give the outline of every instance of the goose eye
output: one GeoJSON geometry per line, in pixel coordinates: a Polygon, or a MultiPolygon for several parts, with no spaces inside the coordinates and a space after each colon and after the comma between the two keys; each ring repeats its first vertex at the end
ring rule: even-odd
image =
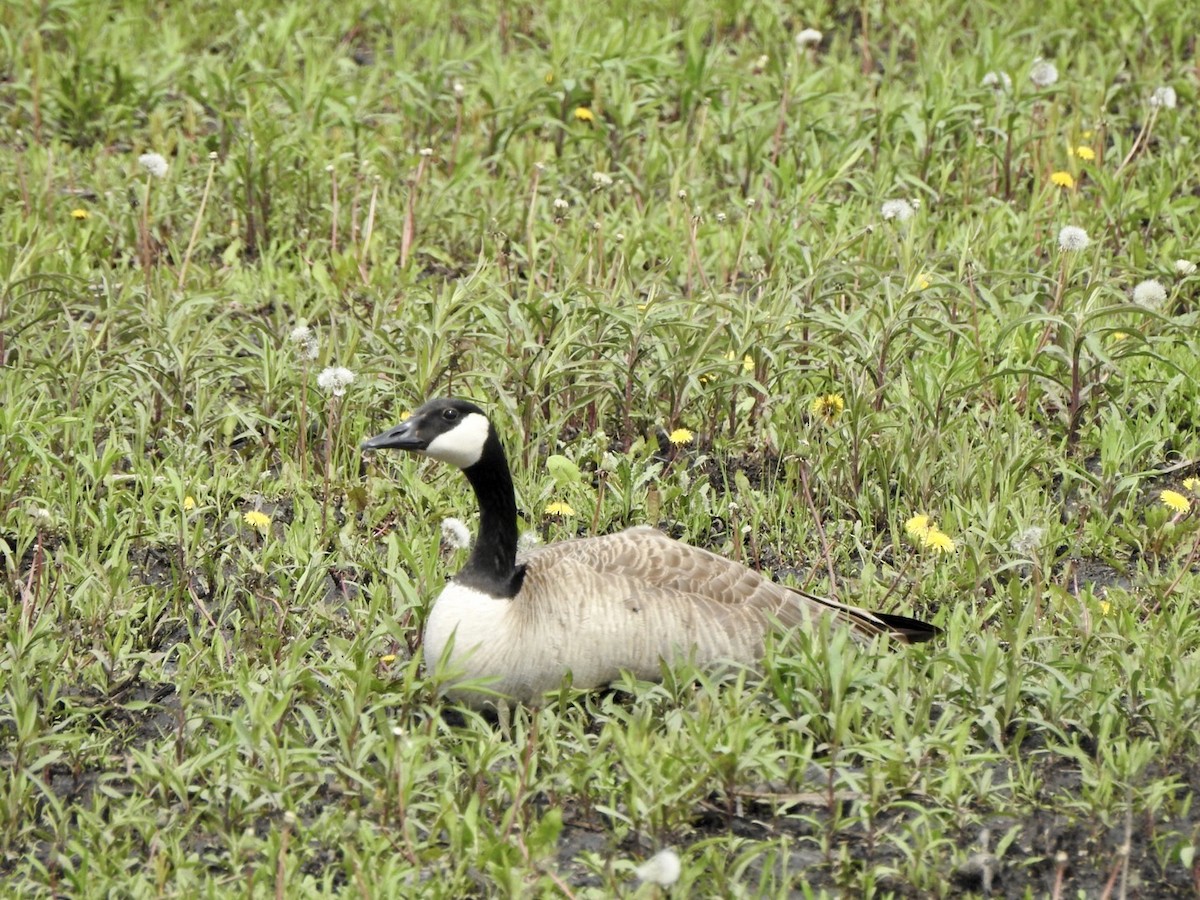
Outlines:
{"type": "Polygon", "coordinates": [[[451,408],[446,408],[442,414],[444,419],[448,421],[452,421],[457,419],[459,415],[458,410],[451,408]]]}

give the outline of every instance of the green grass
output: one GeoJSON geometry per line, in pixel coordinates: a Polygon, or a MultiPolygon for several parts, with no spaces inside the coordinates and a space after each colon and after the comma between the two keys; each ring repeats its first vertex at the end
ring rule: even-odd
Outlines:
{"type": "Polygon", "coordinates": [[[0,705],[0,874],[14,896],[656,896],[633,870],[662,846],[678,849],[684,869],[672,896],[1196,896],[1200,891],[1200,617],[1196,616],[1198,521],[1159,500],[1199,473],[1197,275],[1177,272],[1175,260],[1198,261],[1194,39],[1200,18],[1187,4],[951,3],[737,3],[121,4],[59,0],[0,8],[0,549],[4,569],[0,705]],[[515,711],[511,731],[442,703],[419,655],[426,606],[463,557],[438,543],[442,518],[474,514],[458,473],[403,457],[362,459],[356,446],[427,397],[449,392],[484,401],[508,438],[525,528],[548,540],[649,522],[797,584],[938,623],[944,637],[916,648],[857,647],[823,633],[772,648],[762,672],[687,673],[515,711]],[[939,555],[905,533],[916,513],[932,515],[956,549],[939,555]],[[358,376],[339,399],[316,385],[325,366],[347,366],[358,376]],[[1058,66],[1058,83],[1038,89],[1026,77],[1038,55],[1058,66]],[[1167,299],[1146,307],[1130,294],[1146,278],[1162,282],[1167,299]],[[1147,98],[1162,84],[1178,91],[1178,108],[1152,111],[1147,98]],[[136,159],[148,151],[167,157],[165,178],[148,177],[136,159]],[[819,48],[797,51],[792,35],[809,25],[825,32],[819,48]],[[1087,249],[1059,250],[1063,225],[1086,229],[1087,249]],[[918,204],[909,222],[882,219],[884,201],[918,204]],[[302,323],[317,337],[315,360],[289,336],[302,323]],[[830,392],[846,405],[827,420],[811,404],[830,392]],[[1009,72],[1011,94],[981,86],[987,71],[1009,72]]]}

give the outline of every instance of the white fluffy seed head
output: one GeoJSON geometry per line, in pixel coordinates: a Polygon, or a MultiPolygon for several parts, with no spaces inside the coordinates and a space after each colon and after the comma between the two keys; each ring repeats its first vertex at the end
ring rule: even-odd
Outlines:
{"type": "Polygon", "coordinates": [[[907,221],[912,218],[915,213],[915,207],[908,201],[904,199],[893,199],[884,202],[881,207],[881,215],[886,220],[895,220],[902,223],[907,221]]]}
{"type": "Polygon", "coordinates": [[[441,524],[443,542],[449,547],[456,550],[469,548],[471,541],[471,535],[465,523],[456,517],[446,517],[441,524]]]}
{"type": "Polygon", "coordinates": [[[1177,95],[1175,89],[1169,86],[1162,86],[1155,89],[1150,98],[1149,102],[1152,107],[1158,107],[1169,110],[1176,108],[1177,102],[1177,95]]]}
{"type": "Polygon", "coordinates": [[[1040,548],[1045,535],[1045,528],[1038,526],[1029,526],[1014,538],[1011,543],[1012,550],[1016,553],[1022,555],[1030,555],[1040,548]]]}
{"type": "Polygon", "coordinates": [[[1133,301],[1141,306],[1154,307],[1160,305],[1167,299],[1167,293],[1164,287],[1158,280],[1148,279],[1139,283],[1133,288],[1132,295],[1133,301]]]}
{"type": "Polygon", "coordinates": [[[1059,78],[1059,74],[1055,65],[1051,62],[1044,60],[1036,60],[1029,74],[1030,81],[1037,87],[1042,88],[1051,86],[1057,82],[1059,78]]]}
{"type": "Polygon", "coordinates": [[[461,469],[469,468],[481,459],[489,433],[490,427],[488,420],[484,415],[477,413],[470,413],[463,418],[451,429],[439,435],[429,443],[424,452],[426,456],[455,466],[461,469]]]}
{"type": "Polygon", "coordinates": [[[350,370],[344,367],[327,367],[318,375],[317,382],[319,388],[336,396],[340,397],[346,393],[346,388],[355,380],[355,374],[350,370]]]}
{"type": "Polygon", "coordinates": [[[637,867],[635,873],[639,880],[663,887],[670,887],[678,880],[682,871],[681,861],[677,852],[671,848],[664,848],[637,867]]]}
{"type": "Polygon", "coordinates": [[[165,176],[168,170],[168,162],[160,153],[146,153],[139,156],[138,161],[141,167],[154,178],[161,178],[165,176]]]}
{"type": "Polygon", "coordinates": [[[1197,265],[1192,261],[1184,259],[1180,259],[1175,261],[1174,267],[1176,274],[1185,277],[1194,274],[1197,269],[1197,265]]]}
{"type": "Polygon", "coordinates": [[[1084,229],[1077,226],[1067,225],[1060,230],[1058,238],[1060,248],[1064,251],[1082,251],[1089,245],[1090,241],[1089,237],[1084,229]]]}
{"type": "Polygon", "coordinates": [[[823,38],[823,33],[816,29],[810,27],[802,30],[796,34],[794,39],[796,46],[800,51],[820,44],[823,38]]]}
{"type": "Polygon", "coordinates": [[[1012,81],[1010,76],[1005,71],[990,71],[984,75],[981,83],[983,87],[989,87],[998,92],[1011,93],[1012,89],[1012,81]]]}

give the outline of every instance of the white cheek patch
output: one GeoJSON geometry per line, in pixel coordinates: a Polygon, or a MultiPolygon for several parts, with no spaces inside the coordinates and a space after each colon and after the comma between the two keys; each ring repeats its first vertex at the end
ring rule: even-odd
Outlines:
{"type": "Polygon", "coordinates": [[[424,452],[426,456],[455,466],[461,469],[466,469],[478,462],[482,456],[489,431],[489,423],[486,417],[477,413],[470,413],[452,429],[440,435],[430,442],[424,452]]]}

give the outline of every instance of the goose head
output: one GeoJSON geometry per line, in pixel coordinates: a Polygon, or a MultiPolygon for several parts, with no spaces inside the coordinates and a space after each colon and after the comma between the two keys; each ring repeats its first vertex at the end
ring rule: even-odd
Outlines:
{"type": "Polygon", "coordinates": [[[497,441],[488,419],[482,409],[466,400],[442,398],[428,401],[397,426],[367,440],[361,445],[363,450],[395,449],[411,452],[444,462],[466,470],[478,464],[488,451],[490,442],[497,441]]]}

